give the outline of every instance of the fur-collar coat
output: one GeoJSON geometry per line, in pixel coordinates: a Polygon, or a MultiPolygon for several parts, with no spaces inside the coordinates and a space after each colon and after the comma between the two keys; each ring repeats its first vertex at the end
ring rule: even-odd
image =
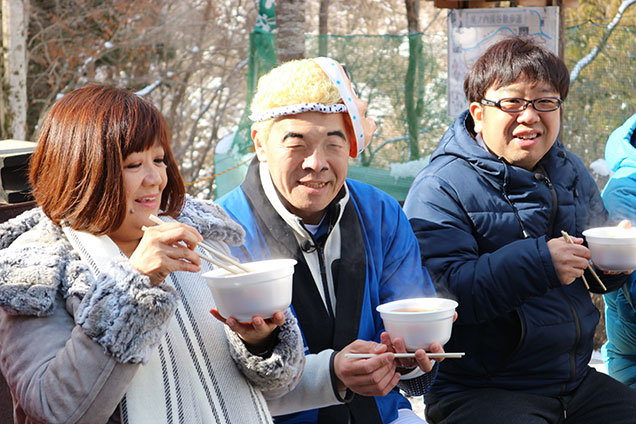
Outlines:
{"type": "MultiPolygon", "coordinates": [[[[104,422],[115,419],[112,415],[140,363],[145,363],[164,334],[179,302],[179,292],[166,283],[151,288],[148,278],[131,267],[125,257],[115,258],[96,279],[69,242],[62,230],[46,217],[40,208],[36,208],[0,225],[0,368],[12,391],[16,408],[15,422],[104,422]],[[63,386],[69,374],[73,374],[73,387],[63,386]]],[[[249,353],[236,334],[226,329],[229,351],[236,365],[253,386],[263,391],[266,397],[276,397],[290,390],[300,377],[304,363],[302,340],[294,316],[287,310],[285,324],[281,327],[273,354],[267,359],[249,353]]],[[[242,228],[230,219],[222,209],[211,203],[188,199],[179,220],[196,228],[205,239],[214,241],[220,246],[242,244],[244,234],[242,228]]]]}

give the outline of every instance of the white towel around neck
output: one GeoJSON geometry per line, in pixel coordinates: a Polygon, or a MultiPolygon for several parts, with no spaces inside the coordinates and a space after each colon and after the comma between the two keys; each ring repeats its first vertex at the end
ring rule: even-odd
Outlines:
{"type": "MultiPolygon", "coordinates": [[[[140,365],[121,404],[122,422],[126,424],[182,423],[186,424],[223,423],[241,424],[246,423],[271,423],[272,420],[261,392],[253,388],[235,366],[229,354],[222,324],[214,319],[209,312],[214,303],[210,292],[199,274],[177,272],[169,275],[163,283],[174,287],[181,296],[178,308],[170,322],[168,330],[146,364],[140,365]]],[[[97,236],[63,227],[65,234],[84,262],[89,265],[95,276],[100,275],[100,269],[105,269],[113,258],[124,254],[108,236],[97,236]]],[[[207,271],[211,266],[204,261],[201,272],[207,271]]]]}

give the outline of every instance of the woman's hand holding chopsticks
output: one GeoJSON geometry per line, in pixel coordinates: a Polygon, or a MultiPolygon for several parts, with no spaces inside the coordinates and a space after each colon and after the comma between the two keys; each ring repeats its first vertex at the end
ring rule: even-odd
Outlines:
{"type": "MultiPolygon", "coordinates": [[[[206,244],[202,239],[198,246],[206,250],[222,260],[220,261],[207,255],[197,252],[197,255],[201,258],[209,262],[234,274],[250,271],[246,267],[234,258],[219,251],[206,244]],[[226,264],[222,261],[228,262],[226,264]]],[[[160,218],[152,214],[148,217],[151,221],[159,225],[165,224],[166,222],[173,223],[178,223],[178,221],[170,217],[164,217],[168,220],[164,221],[160,218]]]]}
{"type": "Polygon", "coordinates": [[[201,260],[193,248],[203,239],[196,229],[185,224],[177,223],[164,223],[161,225],[144,227],[144,235],[129,259],[129,263],[136,269],[150,278],[152,286],[158,285],[172,272],[179,271],[196,272],[200,271],[201,260]]]}

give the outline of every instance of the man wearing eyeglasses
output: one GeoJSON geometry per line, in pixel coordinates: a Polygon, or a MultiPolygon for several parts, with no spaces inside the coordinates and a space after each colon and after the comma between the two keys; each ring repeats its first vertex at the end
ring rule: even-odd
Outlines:
{"type": "MultiPolygon", "coordinates": [[[[464,89],[470,105],[443,136],[428,165],[415,180],[403,207],[420,243],[421,257],[440,293],[448,293],[459,301],[459,315],[446,351],[466,351],[465,359],[440,363],[437,381],[425,398],[427,422],[434,424],[471,423],[505,424],[518,423],[636,423],[636,392],[588,366],[593,348],[593,335],[600,314],[591,301],[583,276],[594,293],[604,291],[587,269],[592,254],[583,244],[582,231],[591,227],[605,225],[608,218],[594,180],[582,162],[558,141],[562,107],[569,90],[569,73],[563,61],[528,38],[510,37],[491,46],[477,61],[465,80],[464,89]],[[573,244],[568,243],[562,231],[572,236],[573,244]]],[[[609,291],[618,289],[628,277],[624,275],[597,272],[609,291]]]]}

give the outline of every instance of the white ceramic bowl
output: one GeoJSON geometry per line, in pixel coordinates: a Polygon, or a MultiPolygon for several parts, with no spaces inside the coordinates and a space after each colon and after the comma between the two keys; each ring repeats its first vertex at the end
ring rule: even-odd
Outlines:
{"type": "Polygon", "coordinates": [[[592,262],[599,268],[608,271],[626,271],[636,269],[636,227],[625,229],[614,227],[599,227],[585,230],[583,234],[586,240],[592,256],[592,262]]]}
{"type": "Polygon", "coordinates": [[[447,298],[417,298],[398,300],[380,305],[376,308],[383,320],[386,330],[392,338],[400,337],[404,339],[408,351],[414,351],[420,348],[426,349],[434,342],[438,342],[443,345],[450,339],[455,310],[458,305],[456,301],[447,298]]]}
{"type": "Polygon", "coordinates": [[[276,259],[253,262],[243,264],[250,272],[235,274],[221,268],[204,273],[203,276],[212,293],[218,311],[224,318],[233,317],[242,322],[250,322],[254,315],[260,315],[266,319],[272,317],[277,310],[285,311],[291,303],[293,274],[296,261],[292,259],[276,259]]]}

